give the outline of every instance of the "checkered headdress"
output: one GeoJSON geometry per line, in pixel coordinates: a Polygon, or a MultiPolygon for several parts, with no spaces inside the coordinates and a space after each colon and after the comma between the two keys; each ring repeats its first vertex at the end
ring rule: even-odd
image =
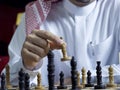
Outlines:
{"type": "Polygon", "coordinates": [[[31,31],[35,29],[39,29],[39,27],[45,20],[51,8],[51,4],[54,2],[60,1],[58,0],[38,0],[33,2],[32,2],[27,5],[26,8],[25,21],[26,19],[26,32],[27,34],[31,33],[31,31]]]}

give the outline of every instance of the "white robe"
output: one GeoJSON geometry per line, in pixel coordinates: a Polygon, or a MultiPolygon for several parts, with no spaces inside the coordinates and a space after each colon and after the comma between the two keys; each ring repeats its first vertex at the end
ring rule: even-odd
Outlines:
{"type": "MultiPolygon", "coordinates": [[[[97,60],[101,61],[101,66],[103,67],[102,71],[102,75],[105,77],[108,76],[108,65],[112,65],[114,69],[114,75],[116,76],[120,75],[119,54],[120,39],[119,35],[120,25],[120,0],[101,0],[95,1],[88,5],[83,7],[78,7],[73,4],[67,0],[63,0],[63,2],[60,2],[52,7],[51,11],[46,20],[40,27],[41,30],[46,30],[50,31],[56,35],[63,37],[67,44],[67,52],[69,56],[74,56],[77,61],[77,70],[80,71],[82,67],[85,67],[87,72],[87,70],[91,70],[92,74],[92,77],[96,75],[95,71],[96,67],[96,62],[97,60]]],[[[34,71],[30,71],[24,68],[23,64],[22,62],[21,53],[22,46],[24,42],[26,36],[24,14],[21,23],[16,30],[11,41],[9,45],[9,50],[10,60],[9,64],[11,68],[11,80],[12,84],[16,85],[18,81],[18,71],[22,68],[31,75],[30,82],[31,84],[35,84],[37,80],[36,78],[37,72],[40,72],[42,76],[42,84],[47,85],[48,78],[47,75],[47,57],[43,58],[43,63],[38,65],[34,71]]],[[[62,55],[61,50],[54,50],[55,58],[55,79],[58,80],[59,78],[59,71],[63,71],[65,75],[65,77],[70,77],[71,75],[70,71],[71,71],[70,61],[65,62],[61,62],[62,55]]]]}

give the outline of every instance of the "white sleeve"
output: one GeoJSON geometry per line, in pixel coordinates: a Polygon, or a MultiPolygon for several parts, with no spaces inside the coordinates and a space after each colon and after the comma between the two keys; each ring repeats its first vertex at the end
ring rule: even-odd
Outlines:
{"type": "Polygon", "coordinates": [[[20,24],[16,30],[13,36],[8,48],[8,52],[10,57],[9,63],[10,69],[10,80],[12,85],[18,85],[18,73],[21,68],[23,68],[25,71],[25,73],[29,73],[30,77],[30,83],[32,83],[36,81],[36,79],[35,81],[36,77],[38,70],[40,73],[40,69],[41,65],[40,63],[38,67],[37,65],[37,69],[32,71],[30,71],[26,69],[25,68],[23,65],[21,55],[21,51],[23,44],[25,40],[26,35],[25,28],[25,15],[23,15],[22,20],[20,24]]]}
{"type": "Polygon", "coordinates": [[[118,40],[119,44],[119,53],[120,51],[120,2],[118,6],[118,12],[117,10],[118,14],[117,22],[118,26],[118,36],[119,40],[118,38],[119,42],[118,40]]]}

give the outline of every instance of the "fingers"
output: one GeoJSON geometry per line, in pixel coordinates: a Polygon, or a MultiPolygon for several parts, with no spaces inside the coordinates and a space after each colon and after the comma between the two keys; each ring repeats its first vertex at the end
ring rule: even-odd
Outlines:
{"type": "Polygon", "coordinates": [[[34,53],[29,51],[29,50],[25,48],[22,50],[22,54],[23,58],[26,58],[24,59],[29,60],[30,63],[33,59],[35,62],[39,62],[38,61],[40,58],[40,56],[36,54],[34,54],[34,53]]]}
{"type": "Polygon", "coordinates": [[[39,37],[34,34],[31,34],[27,36],[26,41],[27,41],[37,46],[42,48],[46,48],[48,44],[49,43],[45,40],[39,37]]]}
{"type": "Polygon", "coordinates": [[[64,41],[60,39],[61,38],[48,31],[42,30],[33,30],[32,34],[33,33],[34,33],[38,36],[42,38],[47,40],[47,39],[53,42],[57,45],[62,45],[60,44],[66,43],[64,41]]]}
{"type": "Polygon", "coordinates": [[[24,47],[25,48],[28,50],[30,51],[28,52],[31,52],[41,57],[44,57],[46,54],[46,50],[37,46],[38,45],[35,45],[29,42],[25,42],[24,47]]]}
{"type": "Polygon", "coordinates": [[[39,61],[37,61],[41,59],[42,58],[38,56],[38,55],[31,52],[27,49],[25,48],[23,48],[21,53],[23,60],[24,67],[27,69],[32,70],[35,68],[39,61]]]}
{"type": "Polygon", "coordinates": [[[62,48],[62,44],[57,44],[53,42],[48,40],[49,46],[50,44],[50,49],[52,50],[57,49],[61,49],[62,48]]]}
{"type": "Polygon", "coordinates": [[[50,49],[58,49],[62,48],[62,44],[65,43],[64,41],[59,38],[59,37],[55,35],[50,32],[42,30],[33,30],[35,31],[31,31],[33,32],[27,36],[25,41],[23,45],[22,52],[21,54],[24,62],[25,66],[35,67],[35,64],[36,66],[38,62],[44,57],[45,57],[50,49]]]}

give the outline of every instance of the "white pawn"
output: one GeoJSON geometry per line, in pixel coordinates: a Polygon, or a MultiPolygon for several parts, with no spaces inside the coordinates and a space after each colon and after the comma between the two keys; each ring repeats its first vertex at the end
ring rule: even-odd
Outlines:
{"type": "MultiPolygon", "coordinates": [[[[67,52],[65,43],[62,44],[62,49],[61,49],[63,56],[63,58],[61,58],[61,61],[67,61],[71,60],[71,57],[67,55],[67,52]]],[[[63,38],[61,37],[60,37],[61,39],[63,38]]]]}
{"type": "Polygon", "coordinates": [[[10,68],[8,64],[6,66],[6,85],[7,89],[12,89],[12,87],[10,83],[10,68]]]}
{"type": "Polygon", "coordinates": [[[114,74],[113,69],[111,65],[108,69],[109,73],[109,84],[108,82],[107,87],[111,88],[109,87],[113,88],[118,86],[114,83],[114,79],[113,72],[114,74]]]}
{"type": "Polygon", "coordinates": [[[81,73],[77,72],[77,85],[78,89],[82,89],[83,87],[84,86],[80,84],[80,74],[81,73]]]}
{"type": "Polygon", "coordinates": [[[41,75],[42,74],[38,73],[37,78],[37,87],[36,85],[35,90],[45,90],[43,86],[41,84],[41,75]]]}
{"type": "Polygon", "coordinates": [[[81,71],[82,73],[82,83],[80,83],[84,86],[82,87],[85,87],[86,81],[86,71],[84,67],[83,67],[81,71]]]}

